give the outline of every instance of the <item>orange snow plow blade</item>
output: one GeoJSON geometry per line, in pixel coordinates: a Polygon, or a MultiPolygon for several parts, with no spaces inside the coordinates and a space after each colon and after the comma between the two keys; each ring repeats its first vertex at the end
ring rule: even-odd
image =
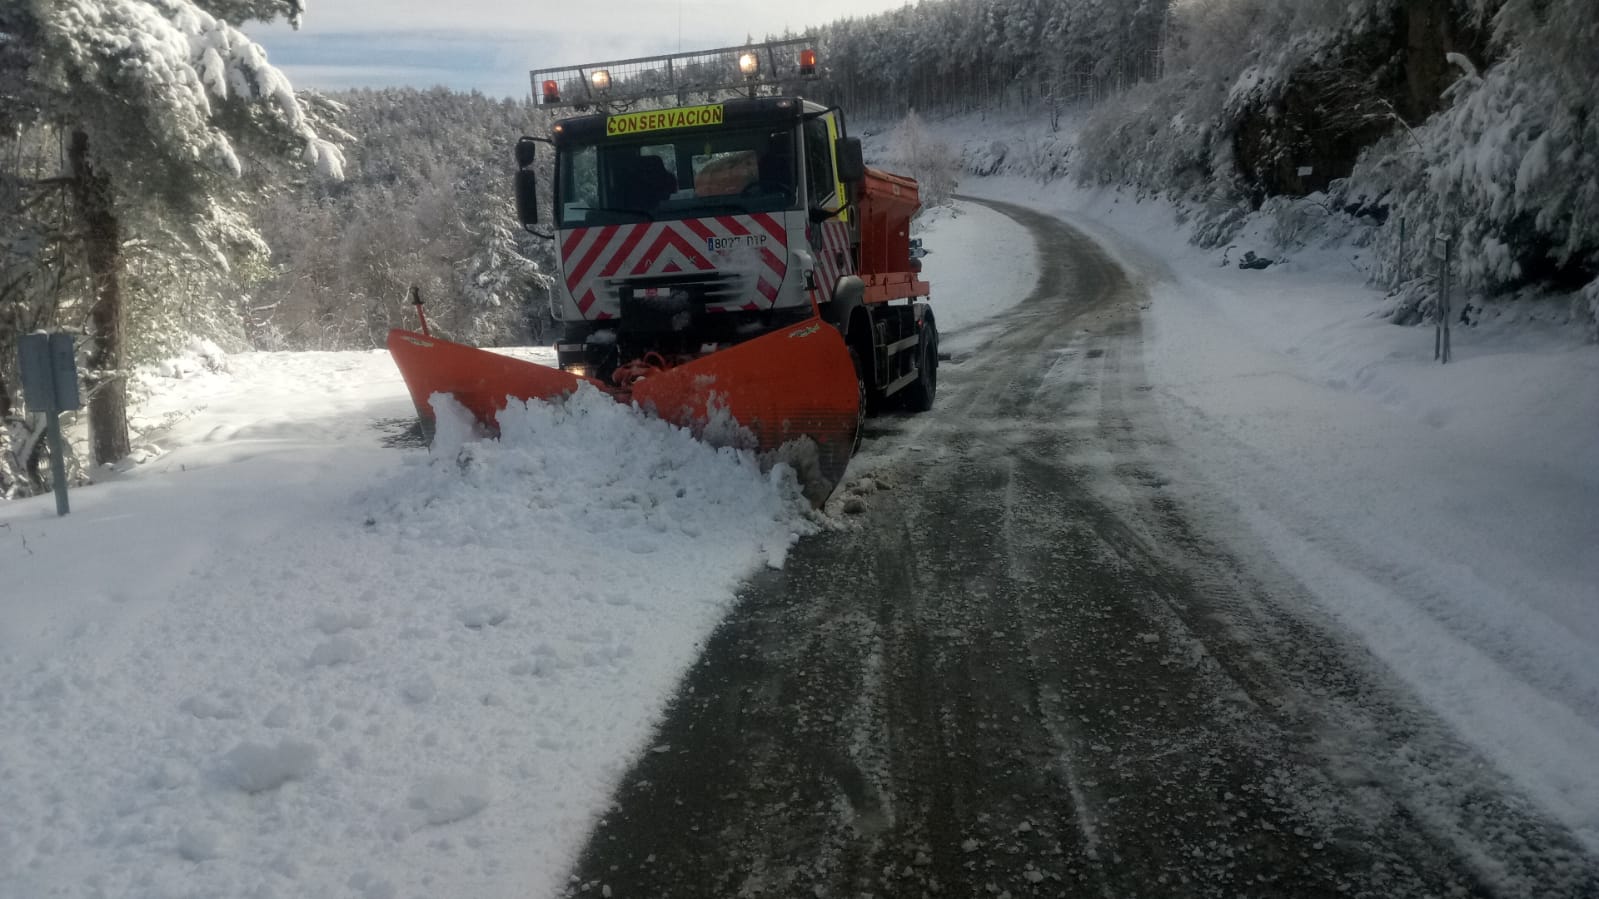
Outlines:
{"type": "Polygon", "coordinates": [[[391,354],[405,381],[419,415],[425,420],[434,418],[429,399],[434,393],[451,394],[481,422],[497,431],[496,414],[507,406],[507,398],[555,400],[572,393],[585,379],[561,370],[412,332],[396,329],[390,331],[387,342],[391,354]]]}
{"type": "Polygon", "coordinates": [[[756,449],[766,467],[780,460],[793,466],[807,498],[819,507],[842,479],[853,449],[860,417],[859,390],[848,350],[838,330],[814,317],[799,324],[787,327],[672,368],[655,372],[632,384],[632,400],[664,419],[691,429],[712,445],[731,445],[756,449]]]}
{"type": "Polygon", "coordinates": [[[558,400],[574,391],[585,380],[624,402],[636,402],[640,408],[692,431],[709,444],[756,450],[764,468],[781,461],[793,466],[808,500],[820,507],[841,480],[852,452],[860,415],[859,390],[847,348],[837,330],[815,317],[674,367],[652,368],[623,390],[552,368],[397,328],[389,333],[388,346],[423,419],[434,416],[427,400],[435,393],[450,393],[491,430],[508,397],[524,400],[558,400]]]}

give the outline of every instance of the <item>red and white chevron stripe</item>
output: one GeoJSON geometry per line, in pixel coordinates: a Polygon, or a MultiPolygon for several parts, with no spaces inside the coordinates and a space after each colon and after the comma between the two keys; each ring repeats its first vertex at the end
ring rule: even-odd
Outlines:
{"type": "Polygon", "coordinates": [[[759,310],[773,307],[787,269],[787,239],[780,214],[757,214],[578,228],[560,234],[559,244],[565,283],[584,318],[605,319],[617,314],[604,282],[613,279],[691,272],[731,272],[749,274],[755,290],[741,305],[707,307],[708,311],[759,310]],[[753,246],[744,239],[752,237],[763,242],[753,246]]]}
{"type": "Polygon", "coordinates": [[[855,268],[849,245],[849,227],[847,223],[832,219],[819,224],[820,235],[813,235],[816,257],[816,281],[819,295],[816,300],[820,303],[828,302],[839,277],[854,273],[855,268]]]}

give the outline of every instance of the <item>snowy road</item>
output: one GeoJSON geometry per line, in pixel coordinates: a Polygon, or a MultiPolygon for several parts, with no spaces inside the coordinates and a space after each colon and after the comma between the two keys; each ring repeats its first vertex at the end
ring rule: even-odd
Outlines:
{"type": "Polygon", "coordinates": [[[878,419],[864,461],[892,490],[873,493],[863,527],[801,541],[783,569],[756,577],[688,675],[650,750],[628,775],[583,855],[571,893],[615,896],[1044,896],[1599,895],[1599,868],[1351,639],[1315,612],[1291,576],[1231,553],[1225,519],[1189,509],[1180,447],[1167,438],[1144,372],[1140,309],[1149,301],[1143,287],[1080,233],[1038,213],[994,203],[1034,233],[1043,269],[1037,291],[943,367],[939,402],[931,416],[878,419]]]}

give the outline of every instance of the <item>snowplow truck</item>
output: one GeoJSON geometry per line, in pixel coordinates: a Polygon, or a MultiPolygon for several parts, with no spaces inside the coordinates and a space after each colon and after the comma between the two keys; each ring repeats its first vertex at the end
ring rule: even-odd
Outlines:
{"type": "MultiPolygon", "coordinates": [[[[452,393],[488,426],[508,399],[558,399],[584,382],[690,429],[711,443],[753,449],[764,462],[792,464],[809,499],[818,506],[834,491],[857,444],[866,414],[891,406],[922,412],[932,407],[937,385],[938,334],[908,232],[920,200],[915,180],[865,167],[859,140],[848,136],[843,111],[790,94],[742,97],[661,108],[611,111],[590,93],[588,108],[549,124],[549,138],[524,137],[515,146],[517,212],[525,228],[553,239],[560,272],[551,311],[561,325],[556,369],[461,346],[418,332],[395,331],[389,342],[422,416],[430,415],[428,400],[435,392],[452,393]],[[554,153],[548,222],[541,221],[539,153],[554,153]]],[[[605,64],[575,68],[587,89],[612,80],[605,64]]],[[[542,80],[543,105],[563,105],[559,80],[542,80]]]]}

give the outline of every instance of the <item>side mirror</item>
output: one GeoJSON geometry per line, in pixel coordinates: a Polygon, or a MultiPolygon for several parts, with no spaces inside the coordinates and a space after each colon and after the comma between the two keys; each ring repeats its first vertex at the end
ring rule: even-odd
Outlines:
{"type": "Polygon", "coordinates": [[[514,196],[518,219],[525,230],[543,239],[554,239],[554,231],[542,232],[532,227],[539,223],[537,177],[533,165],[536,159],[536,144],[540,142],[551,144],[549,139],[524,136],[515,144],[514,155],[518,167],[514,182],[514,196]]]}
{"type": "Polygon", "coordinates": [[[531,226],[538,223],[537,181],[535,173],[531,167],[536,159],[536,141],[532,138],[524,136],[518,140],[515,146],[514,154],[518,169],[515,176],[514,191],[518,217],[525,230],[531,230],[531,226]]]}
{"type": "Polygon", "coordinates": [[[536,139],[525,136],[519,139],[515,147],[515,158],[518,168],[526,168],[532,165],[536,158],[536,139]]]}
{"type": "Polygon", "coordinates": [[[861,143],[858,138],[844,137],[839,140],[837,147],[839,181],[849,184],[860,183],[865,177],[865,167],[861,143]]]}
{"type": "Polygon", "coordinates": [[[518,218],[524,229],[531,230],[532,226],[538,224],[537,176],[532,169],[522,168],[516,172],[514,185],[516,206],[518,218]]]}

